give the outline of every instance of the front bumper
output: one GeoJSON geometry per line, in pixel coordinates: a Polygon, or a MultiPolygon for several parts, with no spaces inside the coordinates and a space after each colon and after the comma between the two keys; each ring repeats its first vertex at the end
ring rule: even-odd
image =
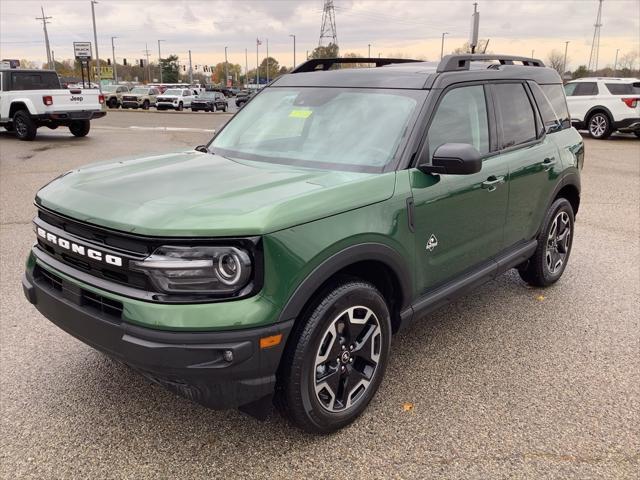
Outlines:
{"type": "Polygon", "coordinates": [[[157,102],[156,105],[157,108],[172,109],[178,109],[179,105],[178,103],[175,104],[171,102],[157,102]]]}
{"type": "Polygon", "coordinates": [[[81,288],[39,264],[32,268],[28,268],[22,280],[25,296],[43,315],[60,328],[92,347],[122,361],[138,370],[144,375],[181,395],[211,408],[231,408],[248,404],[272,394],[275,386],[277,368],[293,321],[250,329],[215,332],[183,332],[156,330],[127,323],[108,310],[113,307],[101,300],[86,301],[81,288]],[[260,348],[260,338],[282,334],[282,340],[277,346],[260,348]],[[51,281],[52,274],[56,281],[51,281]]]}

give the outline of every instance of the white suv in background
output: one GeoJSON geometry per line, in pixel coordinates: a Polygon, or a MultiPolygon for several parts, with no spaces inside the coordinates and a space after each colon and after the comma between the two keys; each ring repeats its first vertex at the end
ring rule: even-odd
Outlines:
{"type": "Polygon", "coordinates": [[[565,86],[567,101],[573,126],[578,129],[587,129],[592,137],[598,139],[604,139],[608,137],[615,131],[635,134],[640,138],[640,80],[636,78],[622,78],[599,77],[595,78],[583,78],[568,82],[565,86]]]}

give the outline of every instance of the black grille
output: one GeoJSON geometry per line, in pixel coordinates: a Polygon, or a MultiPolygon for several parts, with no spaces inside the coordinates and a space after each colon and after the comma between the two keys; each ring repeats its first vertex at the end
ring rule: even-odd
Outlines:
{"type": "Polygon", "coordinates": [[[104,316],[120,320],[122,319],[123,306],[121,302],[114,300],[92,292],[65,281],[60,277],[37,265],[34,270],[34,280],[42,286],[58,293],[62,297],[74,303],[83,307],[97,312],[104,316]]]}

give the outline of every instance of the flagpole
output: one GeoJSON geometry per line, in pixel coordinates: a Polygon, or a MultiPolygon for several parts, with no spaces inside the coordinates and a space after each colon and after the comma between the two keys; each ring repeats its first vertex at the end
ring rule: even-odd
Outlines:
{"type": "Polygon", "coordinates": [[[259,51],[258,53],[259,45],[259,40],[260,39],[256,38],[256,92],[259,88],[259,51]]]}

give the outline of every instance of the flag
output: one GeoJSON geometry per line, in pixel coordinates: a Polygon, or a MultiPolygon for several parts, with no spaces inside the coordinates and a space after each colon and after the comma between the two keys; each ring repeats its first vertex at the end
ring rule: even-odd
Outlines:
{"type": "Polygon", "coordinates": [[[256,37],[256,42],[258,46],[261,45],[262,45],[262,41],[257,38],[256,37]]]}

